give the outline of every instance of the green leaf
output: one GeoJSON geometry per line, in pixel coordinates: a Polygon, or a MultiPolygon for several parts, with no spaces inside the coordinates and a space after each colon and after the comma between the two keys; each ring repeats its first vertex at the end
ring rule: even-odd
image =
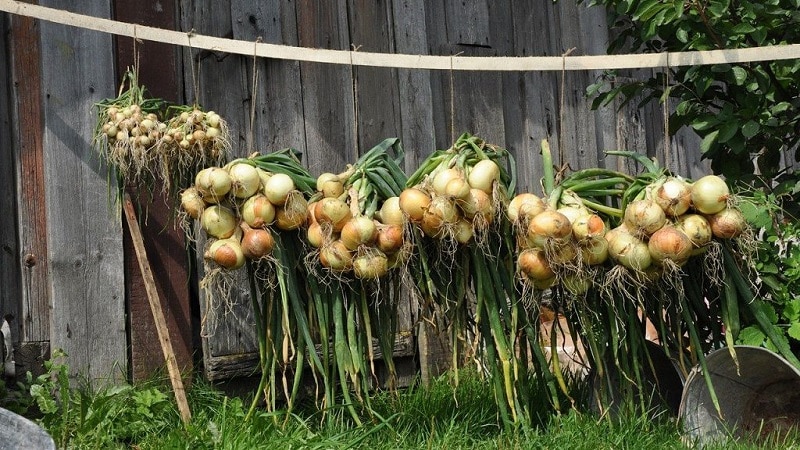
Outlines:
{"type": "Polygon", "coordinates": [[[715,144],[717,137],[719,133],[719,130],[715,130],[704,137],[701,143],[700,147],[700,151],[704,154],[708,152],[713,144],[715,144]]]}
{"type": "Polygon", "coordinates": [[[735,136],[739,128],[739,123],[735,121],[728,121],[720,128],[720,132],[718,138],[718,143],[724,143],[728,141],[735,136]]]}
{"type": "Polygon", "coordinates": [[[742,133],[745,137],[745,138],[749,139],[756,135],[760,130],[760,126],[756,121],[750,120],[742,126],[742,133]]]}
{"type": "Polygon", "coordinates": [[[732,70],[733,72],[734,78],[736,85],[743,85],[747,79],[748,74],[745,69],[739,66],[735,66],[732,70]]]}
{"type": "Polygon", "coordinates": [[[766,337],[762,331],[755,326],[750,326],[741,330],[739,337],[739,341],[743,344],[747,345],[760,346],[764,343],[766,337]]]}
{"type": "Polygon", "coordinates": [[[718,18],[722,17],[726,15],[730,5],[730,0],[717,0],[715,1],[710,1],[707,8],[711,15],[718,18]]]}
{"type": "Polygon", "coordinates": [[[787,334],[792,338],[796,340],[800,340],[800,322],[793,322],[789,327],[787,331],[787,334]]]}
{"type": "Polygon", "coordinates": [[[731,31],[736,34],[749,34],[754,32],[757,30],[755,27],[748,23],[740,23],[732,27],[731,31]]]}

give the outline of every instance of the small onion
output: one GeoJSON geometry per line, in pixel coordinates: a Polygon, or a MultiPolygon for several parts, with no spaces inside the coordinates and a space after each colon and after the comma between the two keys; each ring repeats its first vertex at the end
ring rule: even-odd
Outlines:
{"type": "Polygon", "coordinates": [[[729,189],[725,181],[721,178],[715,175],[707,175],[694,182],[691,189],[691,198],[694,209],[699,212],[705,214],[714,214],[719,212],[726,208],[730,194],[729,189]]]}
{"type": "Polygon", "coordinates": [[[571,273],[563,277],[561,281],[562,286],[570,293],[573,295],[580,295],[586,293],[593,283],[589,277],[571,273]]]}
{"type": "Polygon", "coordinates": [[[190,187],[181,192],[181,207],[192,219],[199,219],[206,205],[199,190],[194,187],[190,187]]]}
{"type": "Polygon", "coordinates": [[[356,277],[360,279],[376,279],[381,277],[387,273],[388,269],[388,260],[386,255],[381,252],[369,252],[356,256],[353,260],[353,270],[356,277]]]}
{"type": "Polygon", "coordinates": [[[571,237],[572,227],[567,217],[560,213],[554,210],[545,210],[532,218],[529,223],[527,235],[527,239],[531,247],[544,247],[547,241],[566,241],[571,237]]]}
{"type": "Polygon", "coordinates": [[[316,183],[316,189],[320,192],[322,192],[324,197],[339,197],[344,191],[344,185],[343,183],[336,174],[326,172],[318,176],[316,183]]]}
{"type": "Polygon", "coordinates": [[[376,243],[377,248],[387,255],[395,253],[402,247],[404,242],[403,229],[402,225],[379,225],[376,243]]]}
{"type": "Polygon", "coordinates": [[[432,188],[435,193],[442,196],[447,195],[447,185],[453,180],[460,179],[466,181],[460,171],[454,168],[447,168],[440,171],[433,176],[432,184],[432,188]]]}
{"type": "Polygon", "coordinates": [[[659,205],[652,200],[646,199],[634,201],[627,205],[624,214],[624,223],[633,233],[639,236],[649,236],[666,224],[666,215],[659,205]]]}
{"type": "Polygon", "coordinates": [[[403,212],[400,208],[400,200],[399,196],[394,196],[386,199],[383,203],[380,210],[379,215],[381,222],[386,225],[398,225],[402,226],[405,222],[405,218],[403,212]]]}
{"type": "Polygon", "coordinates": [[[680,217],[676,225],[690,240],[695,248],[699,248],[703,247],[709,243],[713,236],[711,227],[706,218],[699,214],[686,214],[680,217]]]}
{"type": "Polygon", "coordinates": [[[520,221],[526,221],[542,212],[546,209],[546,205],[542,199],[534,194],[530,193],[522,193],[515,196],[509,203],[507,210],[507,214],[509,219],[512,223],[516,223],[520,221]]]}
{"type": "Polygon", "coordinates": [[[208,167],[198,172],[195,178],[195,185],[205,198],[210,197],[216,199],[215,203],[229,192],[232,186],[232,181],[229,172],[219,167],[208,167]]]}
{"type": "Polygon", "coordinates": [[[488,159],[484,159],[475,164],[469,172],[468,177],[468,181],[471,187],[482,190],[488,194],[492,194],[494,181],[499,180],[500,174],[500,167],[492,160],[488,159]]]}
{"type": "Polygon", "coordinates": [[[691,196],[692,188],[690,184],[683,180],[678,178],[669,178],[662,183],[658,188],[653,199],[664,211],[667,216],[676,217],[685,213],[689,208],[691,204],[691,196]]]}
{"type": "Polygon", "coordinates": [[[455,199],[462,200],[467,200],[470,196],[471,188],[469,184],[464,178],[459,177],[453,179],[449,181],[445,187],[444,195],[455,199]]]}
{"type": "Polygon", "coordinates": [[[242,218],[247,225],[254,228],[258,228],[269,225],[274,221],[276,214],[276,208],[263,194],[256,194],[246,200],[241,209],[242,218]]]}
{"type": "Polygon", "coordinates": [[[580,256],[582,261],[587,265],[593,266],[604,263],[608,257],[608,241],[603,237],[591,237],[579,242],[580,256]]]}
{"type": "Polygon", "coordinates": [[[451,199],[444,196],[435,196],[432,200],[426,211],[426,215],[434,215],[442,221],[442,223],[449,224],[456,223],[460,217],[459,211],[455,204],[451,199]]]}
{"type": "Polygon", "coordinates": [[[211,205],[204,210],[201,216],[201,225],[207,234],[218,239],[224,239],[233,235],[237,227],[237,219],[233,212],[228,208],[218,205],[211,205]]]}
{"type": "Polygon", "coordinates": [[[622,265],[632,270],[643,271],[647,269],[652,263],[652,259],[647,244],[632,234],[626,228],[616,228],[605,235],[608,242],[608,253],[610,257],[622,265]]]}
{"type": "Polygon", "coordinates": [[[353,256],[351,252],[347,248],[340,240],[335,240],[322,247],[319,256],[321,264],[325,267],[335,271],[344,271],[352,268],[353,256]]]}
{"type": "Polygon", "coordinates": [[[321,224],[315,222],[309,225],[306,232],[307,240],[313,247],[317,248],[321,248],[325,240],[325,236],[323,232],[321,224]]]}
{"type": "Polygon", "coordinates": [[[228,168],[228,172],[231,179],[231,193],[237,198],[248,198],[257,192],[261,186],[261,178],[256,168],[249,164],[241,162],[232,165],[228,168]]]}
{"type": "Polygon", "coordinates": [[[606,225],[602,218],[596,214],[589,214],[580,217],[572,222],[572,232],[575,239],[579,241],[596,237],[602,237],[606,231],[606,225]]]}
{"type": "Polygon", "coordinates": [[[591,214],[584,208],[572,206],[563,206],[557,209],[557,211],[562,214],[572,223],[576,221],[580,218],[591,214]]]}
{"type": "Polygon", "coordinates": [[[283,206],[276,209],[276,225],[279,229],[287,231],[296,229],[306,223],[308,215],[307,202],[299,191],[292,191],[289,195],[283,206]]]}
{"type": "Polygon", "coordinates": [[[465,244],[469,243],[472,239],[474,235],[474,229],[472,223],[462,218],[455,225],[455,240],[461,244],[465,244]]]}
{"type": "Polygon", "coordinates": [[[517,263],[519,268],[529,279],[539,281],[544,281],[554,277],[555,273],[552,269],[542,249],[525,249],[518,256],[517,263]]]}
{"type": "Polygon", "coordinates": [[[296,188],[294,182],[290,176],[282,173],[275,173],[267,180],[264,186],[263,191],[266,196],[274,205],[279,206],[285,203],[290,192],[294,191],[296,188]]]}
{"type": "Polygon", "coordinates": [[[205,253],[204,258],[213,261],[220,266],[229,270],[234,270],[243,266],[245,262],[245,258],[242,247],[238,241],[234,239],[220,239],[213,242],[205,253]]]}
{"type": "Polygon", "coordinates": [[[270,254],[274,246],[275,242],[273,236],[267,229],[261,228],[254,228],[244,225],[244,233],[241,241],[241,245],[244,256],[249,259],[254,260],[261,258],[270,254]]]}
{"type": "Polygon", "coordinates": [[[323,198],[317,202],[314,211],[314,216],[320,224],[330,224],[334,232],[339,232],[345,224],[352,216],[349,206],[344,201],[337,198],[323,198]]]}
{"type": "Polygon", "coordinates": [[[735,208],[726,208],[719,212],[706,217],[708,221],[714,236],[721,239],[729,239],[737,237],[746,229],[747,224],[741,212],[735,208]]]}
{"type": "Polygon", "coordinates": [[[481,190],[472,188],[467,199],[458,203],[459,206],[467,219],[472,220],[479,216],[485,223],[490,224],[493,222],[495,214],[495,207],[489,194],[488,194],[481,190]]]}
{"type": "Polygon", "coordinates": [[[362,245],[368,245],[374,242],[378,234],[378,230],[373,220],[363,215],[351,218],[343,227],[341,231],[340,239],[349,250],[353,251],[362,245]]]}
{"type": "Polygon", "coordinates": [[[402,191],[399,197],[399,204],[400,208],[411,221],[418,222],[422,220],[424,214],[431,202],[430,196],[425,192],[416,188],[407,188],[402,191]]]}
{"type": "Polygon", "coordinates": [[[689,258],[692,252],[692,243],[688,236],[674,226],[665,226],[653,233],[648,242],[648,247],[652,260],[658,265],[662,264],[665,260],[669,260],[680,266],[684,264],[689,258]]]}

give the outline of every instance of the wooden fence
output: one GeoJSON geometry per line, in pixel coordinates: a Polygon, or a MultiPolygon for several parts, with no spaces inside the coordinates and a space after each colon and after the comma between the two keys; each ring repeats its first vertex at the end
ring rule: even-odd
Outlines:
{"type": "MultiPolygon", "coordinates": [[[[133,62],[134,47],[140,57],[140,80],[154,96],[185,104],[197,103],[222,115],[232,128],[236,156],[291,147],[301,150],[310,172],[337,171],[386,137],[400,136],[406,153],[405,169],[410,173],[431,150],[448,147],[465,130],[510,150],[517,160],[520,190],[540,192],[539,141],[548,138],[557,159],[574,169],[604,166],[633,171],[626,161],[604,157],[604,150],[627,149],[654,156],[677,173],[695,177],[707,170],[699,160],[698,141],[690,131],[677,135],[665,149],[663,111],[657,106],[640,109],[615,105],[593,112],[584,90],[601,75],[598,71],[544,72],[482,72],[358,67],[250,57],[141,41],[134,46],[132,39],[5,14],[1,15],[0,31],[9,44],[0,48],[0,87],[0,189],[16,194],[0,196],[0,314],[11,314],[18,363],[30,368],[52,348],[65,348],[73,373],[92,378],[144,377],[163,363],[130,243],[117,210],[108,207],[108,194],[116,187],[92,151],[93,103],[116,94],[120,73],[133,62]]],[[[571,1],[529,0],[384,0],[278,1],[210,0],[140,3],[129,0],[87,0],[80,3],[52,0],[40,4],[101,17],[234,39],[319,48],[392,53],[490,56],[569,55],[603,54],[609,37],[604,10],[571,1]]],[[[144,231],[180,363],[187,368],[193,364],[193,352],[201,350],[206,376],[216,379],[251,373],[257,360],[249,302],[242,300],[223,315],[196,289],[197,279],[179,233],[166,227],[171,206],[156,198],[144,231]]],[[[432,343],[410,339],[397,350],[410,363],[434,368],[438,360],[424,360],[432,343]]],[[[417,336],[416,319],[411,313],[400,323],[404,336],[417,336]]]]}

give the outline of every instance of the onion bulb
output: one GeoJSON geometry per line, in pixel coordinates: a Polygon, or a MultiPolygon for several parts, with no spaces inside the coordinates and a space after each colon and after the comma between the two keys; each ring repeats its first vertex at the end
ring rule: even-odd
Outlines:
{"type": "Polygon", "coordinates": [[[246,200],[241,209],[242,218],[247,225],[254,228],[258,228],[269,225],[274,221],[276,214],[275,206],[262,194],[256,194],[246,200]]]}
{"type": "Polygon", "coordinates": [[[234,270],[243,266],[245,262],[245,258],[242,247],[238,241],[234,239],[219,239],[212,243],[204,254],[205,259],[213,261],[221,267],[230,270],[234,270]]]}
{"type": "Polygon", "coordinates": [[[528,227],[527,240],[530,246],[535,247],[543,248],[548,241],[565,241],[570,238],[572,231],[572,227],[567,217],[557,211],[548,209],[538,214],[531,219],[528,227]]]}
{"type": "Polygon", "coordinates": [[[455,204],[451,199],[444,196],[435,196],[425,212],[425,215],[433,215],[445,224],[452,224],[457,222],[460,217],[459,211],[455,204]]]}
{"type": "Polygon", "coordinates": [[[605,237],[591,237],[578,242],[581,260],[587,265],[593,266],[604,263],[608,257],[608,242],[605,237]]]}
{"type": "Polygon", "coordinates": [[[230,192],[237,198],[248,198],[257,192],[261,186],[261,178],[255,166],[242,162],[232,164],[227,170],[231,179],[231,188],[230,192]]]}
{"type": "Polygon", "coordinates": [[[425,192],[416,188],[407,188],[402,191],[399,197],[399,204],[400,208],[411,221],[418,222],[422,220],[424,214],[431,202],[430,196],[425,192]]]}
{"type": "Polygon", "coordinates": [[[274,246],[275,242],[273,236],[267,229],[261,228],[252,228],[247,225],[243,225],[244,233],[241,242],[241,246],[244,256],[249,259],[255,260],[270,254],[274,246]]]}
{"type": "Polygon", "coordinates": [[[634,201],[627,205],[624,214],[624,222],[630,231],[638,236],[649,236],[666,224],[666,215],[659,205],[651,199],[644,199],[634,201]]]}
{"type": "Polygon", "coordinates": [[[579,241],[595,237],[602,237],[606,231],[606,225],[602,218],[596,214],[588,214],[580,217],[573,221],[572,222],[572,232],[575,239],[579,241]]]}
{"type": "Polygon", "coordinates": [[[670,260],[680,266],[688,260],[692,253],[692,243],[688,236],[674,226],[665,226],[653,233],[648,242],[648,248],[653,262],[660,265],[666,260],[670,260]]]}
{"type": "Polygon", "coordinates": [[[343,271],[348,270],[352,267],[353,257],[349,249],[339,240],[335,240],[322,247],[319,256],[321,264],[325,267],[335,271],[343,271]]]}
{"type": "Polygon", "coordinates": [[[180,195],[181,199],[181,207],[192,219],[199,219],[206,205],[199,190],[193,186],[182,191],[180,195]]]}
{"type": "Polygon", "coordinates": [[[534,194],[530,193],[522,193],[515,196],[509,203],[507,210],[507,214],[509,219],[513,224],[521,221],[526,221],[542,212],[546,209],[546,205],[542,199],[534,194]]]}
{"type": "Polygon", "coordinates": [[[469,185],[473,188],[480,189],[488,194],[492,194],[495,180],[499,180],[500,174],[500,168],[492,159],[485,159],[476,163],[469,172],[468,177],[469,185]]]}
{"type": "Polygon", "coordinates": [[[486,224],[491,224],[493,221],[495,213],[495,208],[490,195],[479,189],[472,188],[468,197],[464,200],[458,203],[459,206],[467,219],[472,220],[479,216],[486,224]]]}
{"type": "Polygon", "coordinates": [[[386,274],[388,270],[388,260],[386,255],[381,252],[366,252],[357,256],[353,260],[353,270],[356,277],[360,279],[376,279],[386,274]]]}
{"type": "Polygon", "coordinates": [[[729,239],[737,237],[746,229],[747,224],[741,212],[735,208],[726,208],[719,212],[706,217],[708,221],[714,236],[721,239],[729,239]]]}
{"type": "Polygon", "coordinates": [[[201,225],[207,234],[218,239],[224,239],[233,235],[237,227],[237,219],[233,212],[229,208],[219,205],[211,205],[204,210],[201,216],[201,225]]]}
{"type": "Polygon", "coordinates": [[[387,254],[391,254],[397,252],[403,245],[404,241],[402,225],[379,225],[376,241],[376,247],[384,253],[387,254]]]}
{"type": "Polygon", "coordinates": [[[699,212],[705,214],[714,214],[719,212],[726,208],[728,199],[730,195],[729,189],[725,181],[721,178],[715,175],[707,175],[694,182],[691,189],[691,199],[694,209],[699,212]]]}
{"type": "Polygon", "coordinates": [[[379,216],[382,223],[386,225],[398,225],[402,226],[405,222],[405,218],[403,212],[400,208],[400,200],[399,196],[394,196],[386,199],[383,203],[379,212],[379,216]]]}
{"type": "Polygon", "coordinates": [[[659,186],[653,198],[656,203],[664,210],[665,214],[671,217],[676,217],[685,213],[689,208],[691,204],[691,196],[692,188],[690,184],[683,180],[678,178],[668,178],[659,186]]]}
{"type": "Polygon", "coordinates": [[[447,185],[453,180],[460,179],[466,181],[460,171],[454,168],[446,168],[436,173],[433,178],[431,187],[436,194],[443,196],[448,195],[447,190],[447,185]]]}
{"type": "Polygon", "coordinates": [[[314,222],[309,225],[306,231],[307,240],[313,247],[317,248],[321,248],[325,240],[325,236],[323,232],[322,227],[319,223],[314,222]]]}
{"type": "Polygon", "coordinates": [[[195,185],[205,199],[211,199],[215,204],[230,191],[232,186],[232,181],[229,172],[219,167],[209,167],[199,171],[195,178],[195,185]]]}
{"type": "Polygon", "coordinates": [[[366,216],[361,215],[352,218],[345,223],[341,231],[340,238],[342,242],[349,250],[353,251],[362,245],[368,245],[374,242],[378,235],[378,231],[374,221],[366,216]]]}
{"type": "Polygon", "coordinates": [[[713,236],[711,227],[706,218],[699,214],[686,214],[680,217],[676,225],[690,240],[695,248],[699,248],[703,247],[709,243],[713,236]]]}
{"type": "Polygon", "coordinates": [[[563,206],[557,209],[557,211],[562,214],[572,223],[582,217],[591,214],[584,208],[572,206],[563,206]]]}
{"type": "Polygon", "coordinates": [[[314,211],[314,216],[320,224],[331,224],[333,232],[339,232],[345,224],[352,216],[350,208],[344,201],[337,198],[330,198],[326,197],[317,202],[314,211]]]}
{"type": "Polygon", "coordinates": [[[316,183],[316,187],[317,191],[322,192],[324,197],[339,197],[344,191],[344,186],[338,175],[326,172],[318,176],[316,183]]]}
{"type": "Polygon", "coordinates": [[[455,225],[454,237],[457,242],[461,244],[466,244],[471,241],[474,235],[474,229],[472,223],[462,218],[455,225]]]}
{"type": "Polygon", "coordinates": [[[643,271],[652,264],[652,260],[647,243],[644,242],[632,234],[625,228],[618,228],[608,232],[605,237],[608,241],[608,255],[620,264],[632,270],[643,271]]]}
{"type": "Polygon", "coordinates": [[[307,222],[308,211],[307,206],[307,202],[303,196],[299,191],[292,191],[289,195],[283,206],[276,209],[276,226],[282,230],[293,230],[298,228],[307,222]]]}
{"type": "Polygon", "coordinates": [[[555,273],[552,269],[542,249],[525,249],[518,256],[517,263],[519,268],[529,279],[539,281],[547,280],[555,276],[555,273]]]}
{"type": "Polygon", "coordinates": [[[264,186],[263,191],[270,202],[277,206],[283,205],[287,200],[288,194],[296,189],[294,182],[290,176],[282,173],[275,173],[267,180],[264,186]]]}

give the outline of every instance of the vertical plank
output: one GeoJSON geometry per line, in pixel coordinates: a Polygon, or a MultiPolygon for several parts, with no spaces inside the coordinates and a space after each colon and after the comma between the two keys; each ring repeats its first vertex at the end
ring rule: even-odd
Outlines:
{"type": "MultiPolygon", "coordinates": [[[[90,112],[94,103],[116,91],[112,70],[98,70],[98,67],[113,67],[112,37],[108,35],[47,23],[41,23],[42,77],[44,115],[44,160],[47,204],[48,259],[51,278],[50,291],[52,300],[51,329],[52,347],[64,349],[69,356],[71,375],[96,380],[117,380],[125,376],[127,367],[127,348],[124,309],[124,291],[123,254],[119,208],[109,208],[109,193],[117,188],[106,167],[102,167],[92,148],[91,140],[95,121],[90,112]]],[[[81,13],[102,17],[110,17],[109,1],[97,0],[82,2],[78,8],[69,1],[54,0],[41,3],[54,8],[68,8],[81,13]]]]}
{"type": "MultiPolygon", "coordinates": [[[[357,159],[357,139],[355,135],[354,116],[353,75],[351,67],[310,63],[300,63],[300,70],[303,89],[303,105],[307,153],[307,167],[313,174],[342,171],[345,165],[357,159]]],[[[296,5],[297,9],[298,44],[304,47],[346,50],[351,49],[347,21],[347,4],[345,0],[322,2],[311,0],[299,0],[296,5]]]]}
{"type": "MultiPolygon", "coordinates": [[[[189,289],[188,253],[185,248],[183,233],[170,221],[178,207],[161,192],[162,184],[158,180],[152,190],[154,195],[151,202],[149,195],[139,196],[135,186],[125,187],[138,204],[138,210],[147,210],[147,219],[141,224],[145,247],[154,271],[159,274],[155,280],[178,366],[189,374],[192,363],[194,336],[189,289]]],[[[144,282],[137,264],[129,227],[123,222],[123,242],[125,259],[129,331],[130,335],[130,368],[133,381],[148,379],[164,367],[164,362],[151,356],[160,352],[156,323],[150,310],[144,282]]],[[[139,56],[139,82],[146,87],[148,96],[177,102],[182,95],[178,87],[177,59],[178,47],[146,41],[133,43],[133,39],[118,37],[115,45],[116,55],[117,80],[121,80],[126,69],[134,65],[134,48],[139,56]]],[[[173,29],[177,14],[174,4],[144,4],[131,0],[114,0],[115,20],[173,29]]]]}

